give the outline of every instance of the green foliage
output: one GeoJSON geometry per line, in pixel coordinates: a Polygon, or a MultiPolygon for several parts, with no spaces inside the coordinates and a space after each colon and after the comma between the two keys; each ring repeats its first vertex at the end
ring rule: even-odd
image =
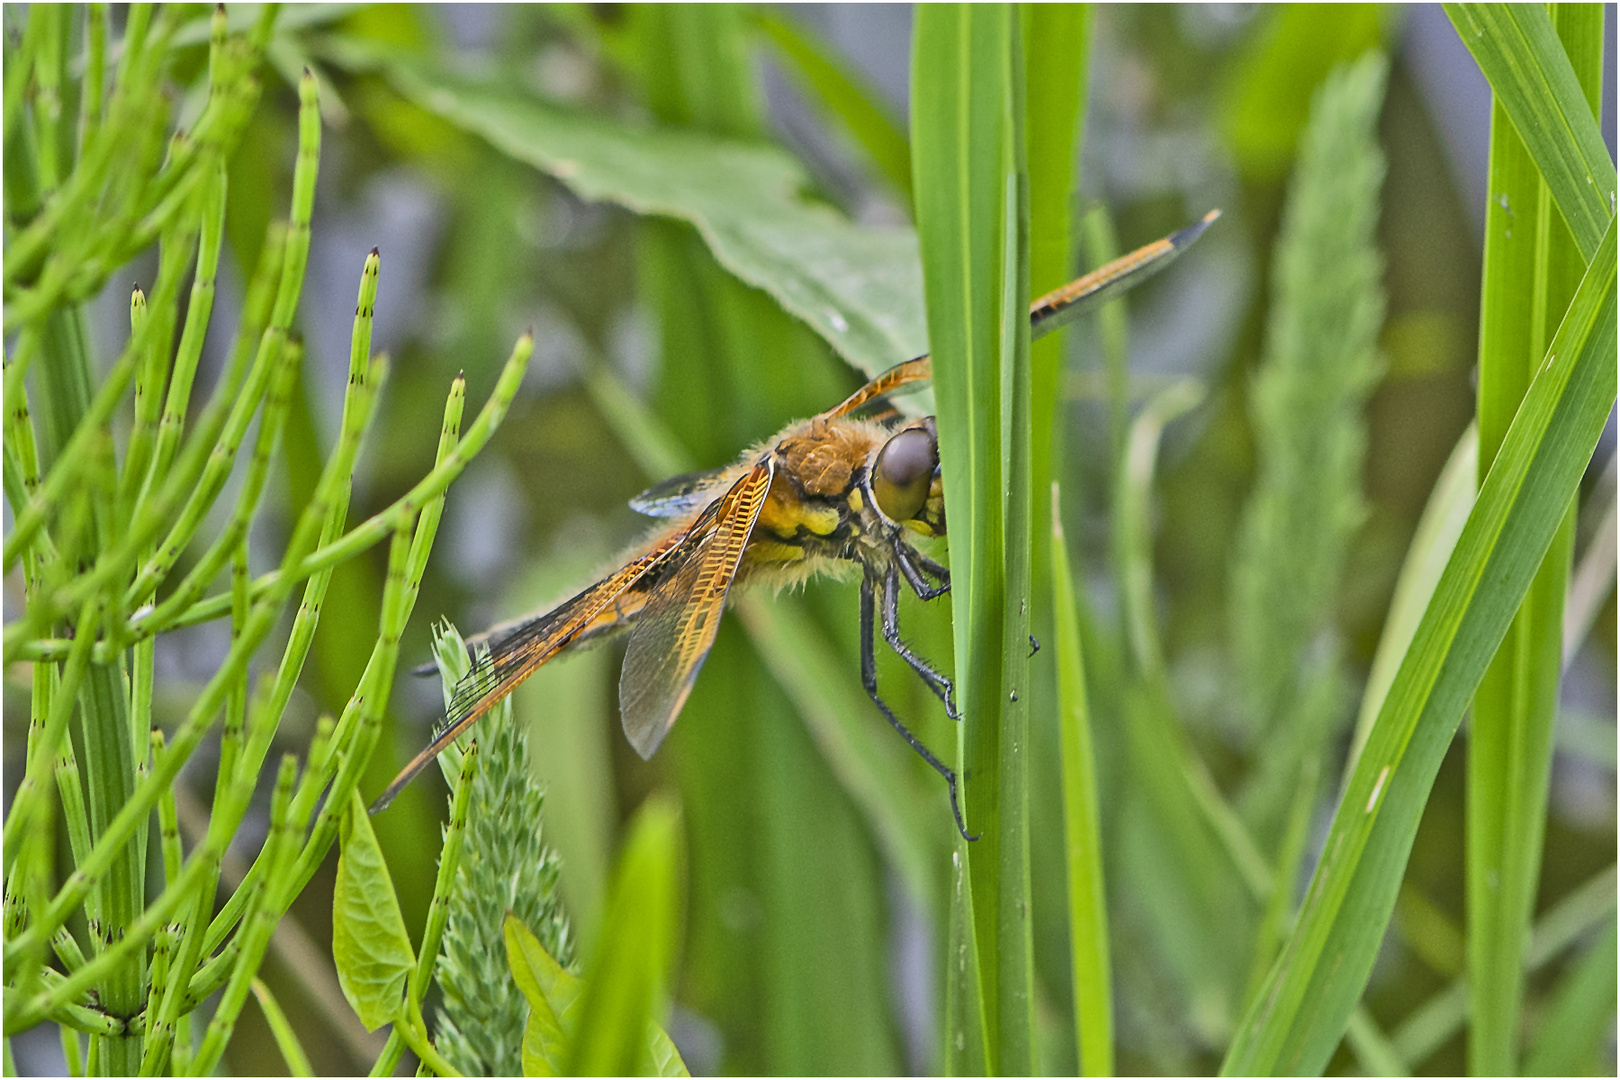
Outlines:
{"type": "MultiPolygon", "coordinates": [[[[1471,980],[1469,1042],[1470,1066],[1481,1073],[1517,1070],[1526,934],[1535,906],[1563,664],[1565,603],[1575,542],[1575,515],[1568,510],[1511,630],[1486,673],[1474,702],[1469,744],[1468,899],[1468,949],[1471,980]]],[[[1481,306],[1478,475],[1483,483],[1579,281],[1585,263],[1569,230],[1553,205],[1553,194],[1509,116],[1525,114],[1517,94],[1504,92],[1493,109],[1490,175],[1494,196],[1488,208],[1481,306]]],[[[1598,104],[1602,75],[1603,13],[1588,4],[1553,10],[1557,58],[1569,60],[1553,77],[1574,75],[1587,100],[1567,103],[1590,118],[1598,104]]]]}
{"type": "Polygon", "coordinates": [[[1363,520],[1362,471],[1366,442],[1364,407],[1383,366],[1375,342],[1384,320],[1383,267],[1375,242],[1386,165],[1376,142],[1376,123],[1384,97],[1387,63],[1376,53],[1331,74],[1318,90],[1303,134],[1275,256],[1265,347],[1253,384],[1250,407],[1256,444],[1256,482],[1243,513],[1231,578],[1230,637],[1240,705],[1233,719],[1248,747],[1267,746],[1242,795],[1245,816],[1259,835],[1274,841],[1304,763],[1317,763],[1348,717],[1341,646],[1334,623],[1350,541],[1363,520]]]}
{"type": "Polygon", "coordinates": [[[367,759],[446,486],[489,437],[519,384],[529,345],[519,344],[501,390],[462,440],[460,383],[450,396],[439,472],[362,529],[344,532],[351,473],[388,367],[369,351],[379,263],[374,251],[362,273],[340,435],[307,500],[285,524],[277,571],[249,580],[249,539],[259,521],[303,348],[293,329],[307,258],[321,137],[315,79],[298,80],[298,134],[289,219],[269,230],[228,361],[203,408],[192,413],[193,384],[209,325],[223,239],[229,160],[258,103],[258,69],[272,29],[273,8],[235,34],[222,10],[203,23],[207,65],[187,51],[178,8],[130,11],[113,70],[70,68],[70,42],[81,41],[98,64],[108,56],[106,11],[32,10],[6,81],[6,335],[5,491],[13,513],[4,563],[22,569],[26,603],[5,631],[5,663],[31,662],[33,698],[26,765],[5,821],[7,1034],[48,1021],[93,1034],[86,1068],[109,1074],[217,1069],[279,922],[326,854],[367,759]],[[274,771],[267,830],[247,819],[311,642],[332,566],[388,537],[390,567],[366,672],[339,721],[321,720],[302,757],[283,755],[274,771]],[[230,650],[177,716],[156,711],[155,638],[199,621],[231,615],[230,650]],[[96,361],[88,335],[87,301],[122,265],[157,242],[156,284],[133,294],[129,342],[109,365],[96,361]],[[210,734],[220,739],[213,807],[187,854],[177,830],[175,778],[210,734]],[[215,910],[221,865],[242,832],[264,835],[243,883],[215,910]],[[175,83],[193,88],[201,109],[171,138],[167,93],[175,83]],[[261,652],[301,581],[306,591],[278,660],[261,652]],[[70,835],[72,873],[58,883],[53,850],[58,816],[70,835]],[[162,828],[160,865],[147,866],[147,828],[155,808],[162,828]],[[192,1011],[217,994],[199,1043],[192,1037],[192,1011]],[[78,138],[61,114],[64,99],[79,104],[78,138]],[[87,957],[75,922],[82,912],[92,939],[87,957]],[[235,468],[234,505],[218,505],[235,468]],[[250,688],[250,661],[271,669],[250,688]],[[42,966],[49,946],[67,973],[42,966]],[[230,585],[206,595],[228,568],[230,585]],[[257,418],[250,454],[239,454],[257,418]]]}
{"type": "Polygon", "coordinates": [[[678,219],[694,225],[719,263],[743,282],[768,291],[782,307],[816,331],[857,368],[871,375],[926,349],[914,237],[905,229],[859,227],[799,195],[809,182],[802,166],[780,150],[724,132],[706,135],[699,124],[653,128],[576,115],[513,93],[509,86],[454,75],[406,57],[356,48],[338,55],[357,70],[376,64],[402,93],[515,158],[559,178],[584,199],[612,201],[638,213],[678,219]]]}
{"type": "Polygon", "coordinates": [[[1070,559],[1063,533],[1057,484],[1052,485],[1054,648],[1058,667],[1066,852],[1076,1033],[1082,1073],[1090,1077],[1114,1074],[1114,1045],[1106,890],[1101,855],[1101,834],[1096,775],[1096,762],[1082,656],[1082,642],[1070,559]]]}
{"type": "Polygon", "coordinates": [[[686,1072],[667,1040],[659,1038],[655,1019],[665,1013],[667,986],[674,949],[678,896],[678,853],[680,814],[670,802],[655,797],[640,810],[630,827],[606,900],[603,922],[591,954],[590,977],[578,999],[578,1028],[572,1034],[562,1075],[666,1074],[673,1069],[686,1072]]]}
{"type": "Polygon", "coordinates": [[[1424,802],[1456,725],[1544,555],[1593,449],[1615,397],[1615,277],[1613,219],[1473,509],[1348,784],[1300,914],[1300,921],[1227,1056],[1225,1072],[1316,1069],[1326,1064],[1376,956],[1424,802]]]}
{"type": "Polygon", "coordinates": [[[1604,229],[1615,213],[1615,172],[1596,121],[1593,91],[1584,81],[1589,81],[1590,43],[1601,38],[1601,23],[1596,38],[1573,39],[1584,70],[1577,72],[1548,10],[1532,5],[1447,4],[1447,10],[1459,34],[1492,84],[1492,89],[1536,163],[1583,259],[1589,259],[1598,247],[1604,229]]]}
{"type": "MultiPolygon", "coordinates": [[[[1376,6],[919,8],[915,17],[707,5],[510,7],[470,20],[437,8],[7,7],[4,13],[4,460],[8,748],[3,920],[7,1068],[38,1067],[39,1025],[57,1024],[69,1072],[396,1071],[408,1048],[432,1071],[794,1074],[1272,1072],[1612,1071],[1614,846],[1612,705],[1553,709],[1561,684],[1612,690],[1612,476],[1576,487],[1613,394],[1613,171],[1593,111],[1601,9],[1455,4],[1446,10],[1497,95],[1483,257],[1447,164],[1423,50],[1406,48],[1385,89],[1368,50],[1433,34],[1432,20],[1376,6]],[[639,533],[623,500],[672,473],[716,465],[933,343],[948,506],[953,595],[901,609],[911,646],[959,680],[962,724],[880,648],[882,693],[927,747],[956,753],[974,843],[956,838],[939,778],[889,730],[860,690],[852,591],[836,584],[738,597],[675,731],[652,762],[636,759],[613,723],[619,662],[613,646],[548,667],[445,759],[449,815],[430,776],[369,823],[352,809],[421,738],[399,663],[429,652],[425,613],[477,624],[573,593],[639,533]],[[1190,259],[1063,339],[1023,340],[1025,299],[1218,206],[1225,213],[1190,259]],[[325,250],[362,278],[344,391],[324,315],[347,312],[325,250]],[[812,118],[834,126],[832,173],[783,150],[812,118]],[[910,134],[870,71],[912,72],[910,134]],[[331,911],[334,951],[313,962],[292,943],[331,911]],[[498,372],[502,350],[528,324],[541,352],[520,394],[529,342],[498,372]],[[895,193],[912,190],[917,230],[886,222],[895,193]],[[772,59],[802,94],[767,100],[772,59]],[[381,316],[394,364],[372,357],[372,310],[381,316]],[[492,402],[462,433],[465,394],[492,402]]],[[[896,402],[914,416],[936,412],[932,389],[896,402]]]]}
{"type": "Polygon", "coordinates": [[[340,830],[341,852],[334,891],[333,954],[345,996],[368,1029],[373,1030],[398,1017],[415,958],[381,852],[358,792],[353,793],[340,830]]]}
{"type": "MultiPolygon", "coordinates": [[[[444,997],[439,1012],[438,1046],[447,1059],[467,1075],[517,1075],[523,1072],[520,1039],[528,1006],[506,963],[502,925],[508,912],[536,930],[546,951],[566,965],[573,965],[574,941],[557,895],[558,860],[541,839],[544,796],[530,775],[527,731],[513,722],[510,701],[503,701],[479,727],[479,762],[464,797],[457,777],[462,771],[459,755],[447,751],[439,761],[458,798],[466,798],[466,833],[445,912],[442,958],[433,971],[444,997]]],[[[447,704],[452,688],[471,666],[464,644],[452,629],[438,636],[436,652],[447,704]]]]}
{"type": "Polygon", "coordinates": [[[1350,3],[1330,5],[1281,5],[1271,11],[1262,29],[1234,60],[1224,94],[1221,119],[1239,166],[1248,174],[1280,182],[1296,164],[1299,143],[1309,121],[1320,85],[1329,73],[1379,47],[1396,15],[1373,4],[1350,3]]]}
{"type": "MultiPolygon", "coordinates": [[[[513,977],[529,1003],[530,1013],[523,1039],[524,1076],[562,1076],[568,1061],[571,1040],[577,1035],[578,1006],[585,994],[583,983],[557,963],[528,928],[509,912],[504,924],[507,954],[513,977]]],[[[633,1075],[670,1076],[689,1076],[669,1036],[655,1024],[649,1022],[642,1054],[635,1063],[633,1075]]]]}

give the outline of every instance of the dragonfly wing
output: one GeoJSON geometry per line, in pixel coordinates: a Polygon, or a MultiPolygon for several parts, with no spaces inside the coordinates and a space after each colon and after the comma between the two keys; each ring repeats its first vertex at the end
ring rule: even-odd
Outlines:
{"type": "Polygon", "coordinates": [[[628,645],[620,682],[621,713],[626,737],[643,758],[649,758],[660,745],[678,715],[716,637],[725,602],[774,475],[774,457],[768,457],[754,466],[689,530],[680,547],[669,559],[667,576],[657,584],[643,608],[628,645]]]}
{"type": "Polygon", "coordinates": [[[656,539],[648,548],[614,572],[541,616],[490,632],[491,647],[479,657],[467,674],[457,683],[444,719],[429,746],[413,758],[369,810],[373,814],[385,809],[395,796],[456,738],[538,668],[585,633],[593,631],[593,624],[617,609],[624,594],[673,553],[688,533],[678,528],[656,539]]]}
{"type": "Polygon", "coordinates": [[[736,466],[728,466],[675,476],[654,485],[629,501],[629,506],[638,513],[655,518],[670,518],[683,517],[697,513],[721,495],[736,479],[736,466]]]}

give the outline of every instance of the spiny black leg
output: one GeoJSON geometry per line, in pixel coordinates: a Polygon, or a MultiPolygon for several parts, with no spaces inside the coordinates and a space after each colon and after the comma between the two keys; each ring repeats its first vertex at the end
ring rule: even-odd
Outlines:
{"type": "Polygon", "coordinates": [[[953,685],[950,679],[934,669],[927,661],[913,653],[900,637],[898,623],[898,605],[899,591],[898,576],[891,570],[884,579],[884,586],[881,627],[885,641],[923,680],[942,702],[948,717],[953,720],[962,719],[953,702],[953,685]]]}
{"type": "Polygon", "coordinates": [[[948,570],[913,550],[899,538],[892,540],[892,549],[898,564],[908,583],[919,598],[925,601],[934,599],[948,591],[950,587],[948,570]],[[936,577],[941,583],[937,585],[930,584],[923,576],[920,566],[936,577]]]}
{"type": "Polygon", "coordinates": [[[922,758],[947,781],[953,815],[961,835],[970,842],[979,838],[977,834],[969,834],[959,807],[956,776],[953,770],[943,764],[904,726],[878,694],[875,653],[873,584],[869,578],[863,578],[861,589],[861,656],[862,682],[870,698],[890,723],[922,758]]]}
{"type": "Polygon", "coordinates": [[[950,573],[948,568],[936,562],[907,545],[903,545],[907,548],[907,553],[923,571],[936,579],[946,590],[950,587],[950,573]]]}

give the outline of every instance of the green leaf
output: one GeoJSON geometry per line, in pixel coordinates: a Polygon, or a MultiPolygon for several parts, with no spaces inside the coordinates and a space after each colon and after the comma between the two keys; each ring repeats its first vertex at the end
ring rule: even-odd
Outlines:
{"type": "Polygon", "coordinates": [[[400,1018],[404,1010],[406,988],[415,960],[393,885],[359,792],[351,789],[350,804],[340,824],[340,851],[333,897],[333,955],[342,991],[368,1031],[400,1018]]]}
{"type": "MultiPolygon", "coordinates": [[[[503,924],[508,960],[515,980],[533,1009],[524,1036],[524,1073],[527,1077],[564,1075],[566,1045],[579,1020],[578,1006],[584,995],[584,983],[559,965],[529,929],[509,911],[503,924]]],[[[643,1054],[634,1075],[666,1077],[690,1075],[668,1035],[657,1024],[648,1023],[643,1054]]]]}
{"type": "Polygon", "coordinates": [[[530,1015],[525,1028],[522,1043],[522,1067],[525,1076],[561,1076],[566,1063],[567,1039],[563,1016],[571,1013],[581,994],[579,981],[563,969],[545,950],[537,937],[509,910],[502,923],[507,960],[515,982],[530,1006],[530,1015]]]}
{"type": "Polygon", "coordinates": [[[629,124],[565,111],[507,87],[438,70],[411,59],[349,44],[337,57],[352,68],[377,66],[402,94],[516,159],[551,174],[583,198],[615,203],[637,213],[681,219],[695,226],[721,265],[745,282],[769,293],[781,306],[807,324],[858,369],[870,375],[927,350],[915,236],[910,229],[858,225],[800,196],[809,179],[795,159],[771,146],[671,128],[629,124]]]}
{"type": "Polygon", "coordinates": [[[1462,41],[1469,48],[1541,172],[1583,258],[1590,258],[1615,210],[1615,171],[1597,122],[1545,6],[1537,4],[1452,3],[1444,5],[1462,41]]]}
{"type": "Polygon", "coordinates": [[[932,344],[941,463],[950,533],[957,689],[963,715],[958,772],[964,815],[982,838],[965,848],[974,926],[971,938],[979,951],[976,988],[965,981],[971,965],[953,966],[948,991],[952,1026],[982,1009],[988,1059],[982,1067],[993,1073],[1027,1074],[1035,1069],[1028,820],[1028,645],[1031,532],[1031,459],[1028,297],[1028,193],[1023,176],[1024,72],[1019,22],[1010,9],[985,6],[926,7],[917,11],[912,52],[912,121],[914,185],[932,344]]]}
{"type": "Polygon", "coordinates": [[[638,1068],[646,1048],[646,1029],[662,1009],[676,929],[677,849],[681,816],[671,802],[657,795],[643,805],[631,827],[610,887],[605,915],[589,971],[591,975],[579,1004],[579,1023],[570,1040],[565,1075],[629,1075],[638,1068]]]}
{"type": "Polygon", "coordinates": [[[1231,1074],[1316,1072],[1325,1067],[1365,986],[1387,925],[1428,793],[1466,705],[1527,590],[1583,473],[1615,397],[1615,229],[1612,221],[1497,457],[1390,691],[1338,808],[1296,928],[1228,1052],[1222,1071],[1231,1074]]]}
{"type": "MultiPolygon", "coordinates": [[[[1075,197],[1082,139],[1091,28],[1091,6],[1076,4],[1026,4],[1019,7],[1026,50],[1026,110],[1030,220],[1029,270],[1031,294],[1039,296],[1065,283],[1074,275],[1075,259],[1071,206],[1075,197]]],[[[1052,481],[1054,457],[1060,454],[1057,418],[1062,414],[1059,389],[1069,335],[1057,332],[1031,344],[1032,491],[1037,494],[1033,576],[1036,590],[1044,593],[1049,578],[1047,538],[1050,532],[1045,495],[1052,481]]]]}

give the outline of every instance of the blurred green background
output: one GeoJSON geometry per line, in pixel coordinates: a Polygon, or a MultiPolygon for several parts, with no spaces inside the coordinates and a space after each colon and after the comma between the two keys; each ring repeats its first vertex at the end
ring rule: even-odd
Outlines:
{"type": "MultiPolygon", "coordinates": [[[[905,224],[910,208],[881,166],[827,114],[748,11],[726,10],[708,24],[677,12],[605,7],[466,6],[299,9],[305,28],[280,35],[259,116],[232,164],[219,324],[229,326],[271,208],[285,204],[295,140],[296,95],[285,77],[309,62],[322,78],[326,133],[302,321],[309,359],[287,446],[293,481],[271,497],[294,507],[314,482],[315,447],[333,442],[357,271],[373,244],[383,251],[375,346],[393,354],[393,376],[356,479],[351,521],[385,507],[429,468],[440,403],[458,370],[480,404],[517,333],[532,326],[537,350],[524,391],[491,446],[454,487],[401,660],[427,660],[430,620],[443,614],[467,634],[570,595],[643,532],[625,500],[659,479],[625,443],[594,373],[611,372],[649,407],[693,466],[718,466],[791,420],[826,408],[863,381],[816,337],[720,269],[690,227],[580,200],[557,182],[408,103],[381,80],[325,60],[330,35],[374,40],[455,62],[586,114],[646,119],[785,146],[806,164],[818,197],[861,223],[905,224]],[[732,36],[699,33],[729,20],[732,36]]],[[[1218,785],[1244,774],[1248,753],[1223,721],[1230,566],[1255,463],[1247,395],[1261,348],[1272,246],[1310,94],[1334,65],[1379,45],[1393,58],[1378,134],[1388,161],[1379,234],[1388,304],[1380,341],[1386,368],[1366,410],[1365,509],[1337,601],[1337,628],[1358,698],[1402,559],[1435,478],[1472,415],[1489,91],[1444,15],[1435,7],[1151,5],[1096,10],[1077,223],[1105,208],[1122,248],[1143,244],[1219,206],[1225,215],[1191,254],[1129,299],[1130,399],[1139,402],[1181,375],[1206,385],[1205,403],[1166,435],[1155,507],[1157,600],[1177,714],[1218,785]]],[[[561,856],[563,898],[577,930],[589,940],[622,823],[655,787],[678,791],[687,831],[685,923],[670,1030],[693,1073],[904,1073],[938,1071],[946,870],[954,829],[938,780],[896,740],[885,766],[919,798],[937,877],[921,889],[891,863],[790,700],[731,617],[672,736],[652,762],[640,762],[617,729],[619,644],[544,668],[516,696],[547,796],[546,838],[561,856]]],[[[1209,1072],[1234,1024],[1233,1002],[1208,1000],[1150,914],[1155,882],[1115,868],[1136,835],[1115,811],[1131,778],[1118,700],[1092,702],[1101,766],[1121,1071],[1209,1072]]],[[[1612,864],[1615,850],[1615,600],[1609,594],[1565,681],[1541,889],[1543,907],[1612,864]]],[[[1435,786],[1391,933],[1366,994],[1371,1015],[1392,1029],[1462,970],[1464,730],[1435,786]]],[[[1070,336],[1061,463],[1070,536],[1101,624],[1118,617],[1109,573],[1108,432],[1100,343],[1087,324],[1070,336]]],[[[1074,1071],[1051,699],[1033,712],[1034,913],[1042,1070],[1074,1071]]],[[[264,972],[322,1073],[363,1072],[381,1044],[334,1017],[328,952],[333,854],[292,913],[308,949],[279,944],[264,972]]],[[[381,548],[337,570],[302,695],[278,738],[301,749],[318,713],[339,711],[368,654],[387,556],[381,548]]],[[[768,12],[825,43],[904,132],[911,14],[905,6],[803,5],[768,12]]],[[[446,805],[432,769],[377,824],[412,932],[423,924],[446,805]]],[[[440,703],[436,680],[400,680],[365,790],[375,793],[428,737],[440,703]]],[[[854,587],[820,581],[793,603],[830,641],[859,701],[854,587]]],[[[217,624],[160,640],[158,662],[178,707],[223,652],[227,627],[217,624]]],[[[885,695],[926,743],[946,751],[955,737],[936,702],[893,656],[879,658],[885,695]]],[[[906,602],[902,617],[919,653],[949,663],[949,605],[906,602]]],[[[247,1010],[226,1061],[234,1073],[281,1067],[259,1013],[247,1010]]],[[[1586,486],[1613,507],[1613,422],[1586,486]]],[[[1464,1069],[1461,1029],[1416,1067],[1440,1075],[1464,1069]]],[[[125,300],[112,294],[99,305],[98,342],[118,341],[125,300]]],[[[23,1071],[48,1071],[53,1039],[18,1040],[23,1071]]],[[[1614,1071],[1613,1015],[1602,1049],[1585,1067],[1614,1071]]],[[[203,752],[184,775],[202,785],[213,764],[203,752]]],[[[210,342],[201,382],[217,374],[221,342],[210,342]]],[[[1613,7],[1604,102],[1613,103],[1613,7]]],[[[1555,983],[1562,959],[1536,974],[1534,989],[1555,983]]]]}

